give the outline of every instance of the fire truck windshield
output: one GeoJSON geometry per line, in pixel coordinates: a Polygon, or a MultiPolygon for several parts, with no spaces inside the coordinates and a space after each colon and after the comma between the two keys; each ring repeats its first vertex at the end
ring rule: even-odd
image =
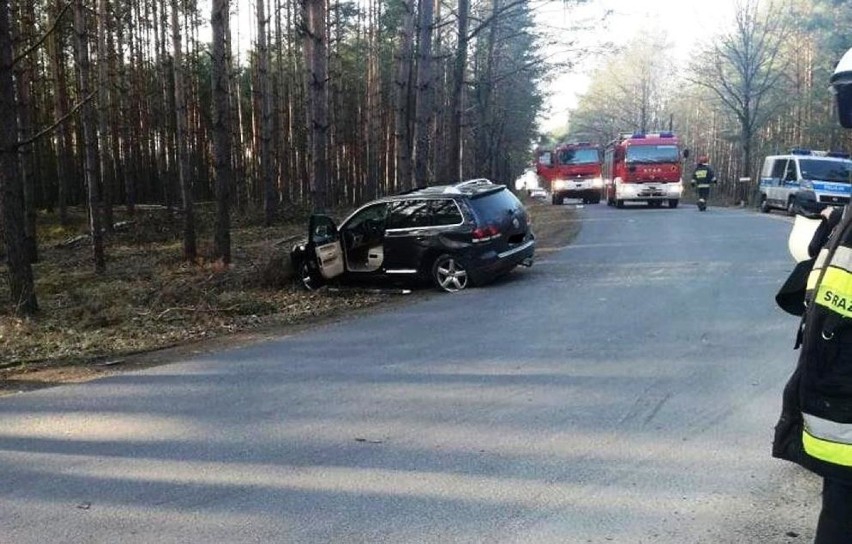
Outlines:
{"type": "Polygon", "coordinates": [[[679,161],[679,155],[677,146],[673,145],[631,145],[627,147],[626,158],[627,163],[675,163],[679,161]]]}
{"type": "Polygon", "coordinates": [[[560,164],[566,165],[583,164],[589,164],[598,163],[600,160],[597,149],[591,148],[583,148],[579,149],[569,149],[561,150],[558,157],[560,164]]]}
{"type": "Polygon", "coordinates": [[[799,163],[801,171],[801,175],[803,179],[825,181],[843,183],[849,183],[852,176],[852,162],[831,160],[804,159],[800,159],[799,163]]]}

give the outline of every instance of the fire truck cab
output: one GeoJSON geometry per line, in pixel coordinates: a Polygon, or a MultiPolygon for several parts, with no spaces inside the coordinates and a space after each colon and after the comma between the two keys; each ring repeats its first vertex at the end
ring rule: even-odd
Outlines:
{"type": "Polygon", "coordinates": [[[659,207],[665,201],[671,209],[677,207],[683,191],[681,153],[680,144],[676,136],[670,132],[657,133],[626,133],[606,146],[603,171],[604,193],[607,204],[621,208],[629,201],[646,202],[648,206],[659,207]]]}
{"type": "Polygon", "coordinates": [[[600,148],[596,145],[588,142],[573,142],[559,145],[551,151],[539,153],[537,170],[551,194],[551,202],[556,205],[562,204],[566,198],[581,199],[583,203],[591,203],[596,204],[600,202],[602,185],[600,148]]]}

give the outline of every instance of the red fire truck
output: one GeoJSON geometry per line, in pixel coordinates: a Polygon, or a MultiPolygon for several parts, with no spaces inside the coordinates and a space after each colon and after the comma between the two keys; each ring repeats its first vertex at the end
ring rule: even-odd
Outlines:
{"type": "Polygon", "coordinates": [[[640,133],[624,134],[606,146],[604,156],[603,176],[604,182],[604,193],[607,204],[622,208],[625,202],[632,201],[647,202],[648,206],[659,207],[665,201],[671,209],[677,207],[683,190],[680,143],[672,132],[660,132],[658,133],[640,133]]]}
{"type": "Polygon", "coordinates": [[[599,146],[588,142],[563,143],[552,150],[541,150],[537,155],[536,172],[543,179],[545,187],[551,194],[552,204],[562,204],[566,198],[572,198],[581,199],[583,203],[599,203],[601,198],[601,191],[603,184],[601,174],[601,158],[599,146]]]}

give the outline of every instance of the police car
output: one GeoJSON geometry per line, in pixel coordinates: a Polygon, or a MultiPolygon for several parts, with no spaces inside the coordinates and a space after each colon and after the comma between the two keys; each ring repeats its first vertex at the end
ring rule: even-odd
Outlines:
{"type": "Polygon", "coordinates": [[[784,209],[791,215],[795,213],[797,206],[809,213],[816,213],[831,205],[838,206],[848,204],[852,193],[852,161],[846,153],[815,151],[804,149],[793,149],[789,154],[767,156],[762,167],[759,187],[760,191],[760,210],[765,213],[773,208],[784,209]]]}

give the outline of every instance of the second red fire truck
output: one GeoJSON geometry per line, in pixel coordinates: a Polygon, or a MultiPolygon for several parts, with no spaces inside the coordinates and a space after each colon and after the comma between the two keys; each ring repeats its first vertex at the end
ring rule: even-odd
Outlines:
{"type": "Polygon", "coordinates": [[[680,144],[676,136],[670,132],[625,134],[607,145],[604,155],[603,175],[604,193],[607,204],[622,208],[626,202],[646,202],[649,206],[660,207],[665,201],[671,209],[677,207],[683,191],[681,153],[680,144]]]}

